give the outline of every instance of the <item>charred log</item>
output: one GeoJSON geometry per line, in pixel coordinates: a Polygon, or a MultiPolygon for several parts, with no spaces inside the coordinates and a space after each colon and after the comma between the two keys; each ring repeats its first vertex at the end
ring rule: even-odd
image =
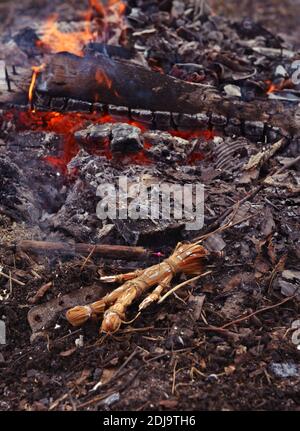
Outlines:
{"type": "Polygon", "coordinates": [[[128,62],[111,59],[101,54],[96,57],[80,57],[67,53],[59,53],[53,56],[43,72],[39,76],[35,91],[55,97],[73,98],[93,103],[99,101],[105,104],[124,105],[130,108],[145,109],[153,111],[170,111],[170,107],[176,107],[176,112],[191,113],[196,113],[205,109],[215,98],[220,99],[212,87],[192,84],[155,72],[128,62]]]}
{"type": "MultiPolygon", "coordinates": [[[[171,123],[170,111],[182,114],[196,115],[200,113],[213,114],[212,121],[215,126],[223,128],[227,125],[229,119],[233,118],[242,121],[260,122],[284,129],[289,134],[295,134],[299,128],[299,116],[296,105],[289,105],[288,113],[284,102],[266,100],[262,99],[253,103],[230,98],[217,92],[213,87],[197,84],[193,84],[158,73],[129,62],[111,59],[99,53],[97,57],[80,57],[67,53],[58,53],[53,56],[43,72],[39,75],[36,86],[36,94],[53,98],[52,108],[63,110],[67,108],[68,99],[74,99],[93,104],[100,102],[107,105],[125,106],[131,110],[141,109],[154,112],[154,121],[158,126],[170,127],[171,123]]],[[[203,122],[205,118],[194,117],[194,123],[203,122]]],[[[175,115],[174,120],[175,124],[178,119],[175,115]]]]}
{"type": "MultiPolygon", "coordinates": [[[[257,139],[267,135],[270,142],[280,136],[298,135],[300,123],[299,109],[296,104],[272,100],[259,99],[254,102],[245,102],[237,98],[229,97],[217,92],[214,87],[190,83],[152,71],[127,61],[111,59],[103,55],[80,57],[67,53],[58,53],[51,57],[44,70],[38,75],[34,95],[34,106],[39,109],[72,112],[107,112],[116,118],[128,117],[162,129],[168,129],[173,126],[180,128],[210,128],[225,131],[227,135],[244,134],[257,139]],[[272,128],[276,128],[275,136],[272,128]]],[[[28,91],[32,74],[31,70],[6,66],[2,60],[0,66],[0,105],[23,104],[28,103],[28,91]]]]}

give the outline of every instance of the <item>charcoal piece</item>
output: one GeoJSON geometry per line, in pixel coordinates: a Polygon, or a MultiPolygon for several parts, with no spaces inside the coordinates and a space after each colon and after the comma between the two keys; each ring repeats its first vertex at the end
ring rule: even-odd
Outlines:
{"type": "Polygon", "coordinates": [[[242,166],[244,162],[244,158],[248,156],[248,150],[249,144],[247,139],[240,137],[236,139],[231,139],[230,137],[224,138],[216,137],[213,141],[214,145],[213,152],[213,157],[215,157],[215,168],[217,169],[229,171],[236,171],[242,166]]]}
{"type": "Polygon", "coordinates": [[[226,127],[227,122],[227,118],[224,116],[212,113],[211,118],[211,124],[215,127],[213,128],[219,129],[223,129],[225,125],[226,127]]]}
{"type": "Polygon", "coordinates": [[[233,26],[237,31],[241,38],[246,38],[251,39],[260,36],[266,39],[268,43],[267,47],[268,46],[272,46],[274,48],[280,48],[283,41],[281,37],[273,34],[265,28],[259,23],[255,21],[250,17],[244,17],[243,20],[233,24],[233,26]]]}
{"type": "Polygon", "coordinates": [[[58,230],[73,238],[78,242],[88,242],[96,225],[101,226],[100,222],[96,217],[95,210],[97,203],[97,198],[94,190],[91,184],[84,183],[78,178],[65,198],[65,199],[59,210],[50,215],[47,220],[51,229],[58,230]]]}
{"type": "Polygon", "coordinates": [[[15,136],[14,140],[8,143],[7,148],[9,150],[14,154],[14,160],[20,164],[24,163],[23,162],[24,153],[26,153],[26,158],[30,159],[34,159],[43,158],[50,155],[56,157],[63,154],[63,141],[62,136],[53,132],[37,131],[25,131],[19,133],[15,136]]]}
{"type": "Polygon", "coordinates": [[[34,105],[36,108],[40,108],[44,109],[51,106],[51,98],[47,95],[36,92],[34,96],[34,105]]]}
{"type": "Polygon", "coordinates": [[[155,125],[157,129],[166,130],[170,129],[171,127],[171,113],[164,111],[158,111],[154,112],[154,119],[155,125]]]}
{"type": "Polygon", "coordinates": [[[133,121],[134,120],[148,125],[152,124],[153,120],[153,113],[150,111],[146,110],[142,110],[132,109],[130,114],[133,121]]]}
{"type": "Polygon", "coordinates": [[[32,223],[36,223],[40,216],[40,211],[41,211],[36,198],[36,193],[33,191],[27,176],[25,175],[23,171],[16,163],[12,162],[8,156],[4,155],[0,155],[0,213],[4,214],[17,221],[26,221],[32,223]]]}
{"type": "Polygon", "coordinates": [[[245,136],[249,138],[250,139],[255,139],[253,140],[259,139],[260,141],[263,137],[264,131],[264,123],[259,121],[245,121],[244,126],[244,130],[245,136]]]}
{"type": "Polygon", "coordinates": [[[143,134],[144,139],[153,146],[156,146],[162,143],[166,143],[168,141],[173,138],[171,134],[167,132],[162,132],[154,130],[150,130],[152,131],[148,131],[143,134]]]}
{"type": "Polygon", "coordinates": [[[70,99],[69,99],[67,103],[66,110],[70,112],[91,112],[92,108],[92,104],[88,102],[78,100],[70,99]]]}
{"type": "Polygon", "coordinates": [[[174,124],[179,128],[184,129],[198,128],[202,129],[203,128],[207,128],[209,123],[209,118],[207,114],[197,114],[193,115],[187,114],[173,113],[172,116],[174,124]]]}
{"type": "Polygon", "coordinates": [[[177,113],[173,113],[172,116],[173,121],[175,125],[179,128],[191,128],[196,127],[196,119],[195,115],[183,114],[177,113]]]}
{"type": "Polygon", "coordinates": [[[106,123],[104,124],[100,124],[96,125],[92,124],[86,128],[75,132],[74,136],[77,142],[80,144],[92,143],[101,145],[106,143],[109,138],[111,137],[111,133],[113,125],[112,123],[106,123]]]}
{"type": "Polygon", "coordinates": [[[208,113],[200,113],[196,114],[197,127],[201,129],[207,129],[209,125],[210,117],[208,113]]]}
{"type": "Polygon", "coordinates": [[[50,105],[51,109],[58,111],[63,111],[65,108],[67,101],[67,99],[63,97],[54,97],[56,98],[52,98],[51,101],[50,105]]]}
{"type": "Polygon", "coordinates": [[[253,102],[259,98],[263,97],[265,93],[265,83],[261,84],[260,82],[256,82],[251,80],[246,80],[241,88],[241,92],[242,98],[245,102],[253,102]]]}
{"type": "Polygon", "coordinates": [[[240,135],[242,127],[242,122],[237,118],[229,118],[228,121],[227,125],[225,127],[225,134],[228,136],[236,136],[240,135]]]}
{"type": "Polygon", "coordinates": [[[106,110],[106,105],[105,105],[101,103],[94,103],[92,106],[92,110],[96,112],[102,112],[100,113],[106,112],[107,108],[106,110]]]}
{"type": "Polygon", "coordinates": [[[157,131],[148,131],[143,134],[145,140],[153,146],[147,151],[147,155],[148,155],[155,160],[162,161],[166,163],[173,163],[180,162],[184,161],[193,150],[193,145],[188,141],[179,137],[173,137],[170,133],[157,131]]]}
{"type": "Polygon", "coordinates": [[[282,137],[280,128],[278,127],[267,126],[265,135],[267,139],[267,142],[272,143],[276,142],[278,140],[282,137]]]}
{"type": "Polygon", "coordinates": [[[200,37],[198,32],[188,29],[185,25],[184,27],[179,27],[177,31],[178,36],[179,36],[184,39],[191,42],[196,40],[200,42],[200,37]]]}
{"type": "Polygon", "coordinates": [[[110,146],[112,152],[133,153],[140,151],[143,147],[143,139],[141,135],[141,130],[137,127],[126,124],[120,123],[112,126],[112,138],[110,146]]]}
{"type": "Polygon", "coordinates": [[[129,116],[129,109],[126,107],[122,106],[108,105],[108,114],[109,114],[116,119],[125,121],[129,116]]]}

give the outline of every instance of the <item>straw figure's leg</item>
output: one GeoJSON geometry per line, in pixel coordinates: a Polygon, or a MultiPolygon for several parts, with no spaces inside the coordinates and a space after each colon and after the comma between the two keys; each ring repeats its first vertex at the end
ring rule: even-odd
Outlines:
{"type": "Polygon", "coordinates": [[[102,276],[100,279],[101,282],[110,283],[124,283],[129,280],[131,280],[141,275],[143,271],[144,270],[138,270],[131,272],[127,273],[114,275],[110,276],[102,276]]]}
{"type": "Polygon", "coordinates": [[[203,259],[209,252],[199,244],[183,244],[179,243],[171,256],[160,263],[147,268],[130,273],[106,278],[110,282],[124,281],[126,282],[98,301],[88,305],[75,307],[67,311],[66,316],[69,322],[74,326],[78,326],[82,324],[92,317],[96,316],[103,315],[103,319],[101,327],[101,332],[112,333],[118,330],[125,319],[125,314],[128,307],[138,298],[152,288],[154,288],[151,294],[142,301],[139,308],[139,312],[155,301],[159,301],[164,290],[168,289],[173,278],[177,273],[194,274],[198,274],[203,272],[203,259]]]}
{"type": "Polygon", "coordinates": [[[160,298],[162,293],[169,288],[173,277],[174,276],[170,275],[160,282],[160,283],[153,291],[153,292],[148,295],[141,303],[139,306],[139,311],[141,311],[145,309],[153,303],[159,301],[160,298]]]}

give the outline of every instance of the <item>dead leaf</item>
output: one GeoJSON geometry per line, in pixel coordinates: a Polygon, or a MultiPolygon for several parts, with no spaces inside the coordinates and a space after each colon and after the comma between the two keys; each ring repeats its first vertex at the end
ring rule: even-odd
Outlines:
{"type": "Polygon", "coordinates": [[[237,368],[233,365],[229,365],[228,367],[224,367],[224,371],[227,376],[228,376],[234,373],[236,369],[237,368]]]}
{"type": "Polygon", "coordinates": [[[284,137],[278,141],[268,148],[264,150],[259,152],[251,157],[248,162],[244,165],[243,170],[244,171],[240,179],[240,183],[245,184],[249,183],[253,180],[258,178],[260,171],[260,169],[264,163],[268,160],[282,147],[285,142],[284,137]]]}
{"type": "Polygon", "coordinates": [[[191,295],[188,302],[192,312],[194,320],[196,321],[199,320],[203,306],[204,301],[205,299],[205,295],[203,295],[195,296],[191,295]]]}
{"type": "Polygon", "coordinates": [[[232,319],[236,317],[242,313],[244,308],[244,304],[246,296],[245,292],[239,291],[235,292],[237,293],[232,293],[226,300],[221,310],[222,315],[223,315],[228,319],[232,319]]]}
{"type": "Polygon", "coordinates": [[[214,235],[210,235],[204,242],[204,246],[211,252],[218,253],[222,251],[226,246],[226,244],[221,235],[219,234],[212,234],[214,235]]]}
{"type": "Polygon", "coordinates": [[[268,243],[268,255],[273,265],[275,265],[277,260],[276,248],[273,243],[271,238],[268,243]]]}
{"type": "Polygon", "coordinates": [[[254,168],[258,168],[262,166],[262,164],[268,160],[282,147],[285,142],[285,138],[283,138],[276,142],[268,148],[264,150],[259,152],[251,157],[248,162],[244,167],[244,170],[249,171],[253,170],[254,168]]]}
{"type": "Polygon", "coordinates": [[[91,370],[87,369],[84,369],[81,374],[81,375],[75,382],[76,385],[80,385],[81,384],[89,377],[90,377],[91,373],[91,370]]]}
{"type": "Polygon", "coordinates": [[[261,224],[261,231],[264,237],[267,237],[275,230],[276,226],[271,209],[270,208],[266,208],[263,220],[261,224]]]}
{"type": "Polygon", "coordinates": [[[213,293],[215,290],[215,286],[211,283],[206,283],[203,285],[202,292],[207,293],[213,293]]]}
{"type": "Polygon", "coordinates": [[[274,187],[279,187],[287,189],[289,193],[297,195],[300,191],[300,180],[299,175],[297,172],[291,171],[286,171],[288,172],[279,173],[268,176],[264,181],[264,184],[274,187]]]}
{"type": "Polygon", "coordinates": [[[251,284],[255,281],[254,280],[253,274],[248,273],[244,272],[245,273],[240,273],[236,274],[231,277],[226,281],[224,282],[225,286],[222,291],[223,292],[228,292],[238,287],[242,284],[251,284]]]}
{"type": "Polygon", "coordinates": [[[77,349],[75,346],[74,348],[72,348],[68,350],[61,352],[58,354],[62,357],[68,357],[72,355],[77,349]]]}
{"type": "Polygon", "coordinates": [[[261,278],[263,274],[265,274],[269,272],[270,270],[270,266],[266,259],[265,259],[261,256],[257,256],[255,260],[255,265],[254,263],[255,269],[255,278],[261,278]]]}
{"type": "Polygon", "coordinates": [[[115,368],[106,368],[105,370],[104,368],[101,378],[101,385],[103,385],[109,382],[115,373],[116,372],[115,368]]]}

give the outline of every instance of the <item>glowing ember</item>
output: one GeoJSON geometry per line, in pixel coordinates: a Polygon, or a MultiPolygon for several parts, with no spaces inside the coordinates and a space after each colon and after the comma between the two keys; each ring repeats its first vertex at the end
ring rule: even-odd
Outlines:
{"type": "Polygon", "coordinates": [[[268,80],[264,82],[268,85],[267,94],[275,93],[274,92],[282,90],[286,88],[293,88],[294,86],[293,81],[292,83],[291,79],[285,78],[287,79],[283,79],[278,83],[276,83],[276,84],[269,80],[268,80]]]}
{"type": "MultiPolygon", "coordinates": [[[[113,84],[112,82],[107,76],[104,71],[98,70],[97,70],[95,74],[95,79],[100,85],[105,87],[109,89],[111,89],[113,84]]],[[[114,92],[117,97],[119,97],[118,93],[115,90],[114,92]]],[[[96,98],[97,100],[97,97],[96,98]]]]}
{"type": "MultiPolygon", "coordinates": [[[[62,172],[66,174],[68,163],[77,155],[79,148],[74,136],[75,132],[88,126],[91,122],[95,124],[112,123],[117,123],[119,120],[109,115],[101,115],[98,113],[69,113],[47,112],[25,111],[12,111],[6,114],[6,120],[14,121],[19,130],[25,130],[53,132],[62,136],[64,145],[63,154],[60,158],[50,157],[43,159],[62,172]]],[[[131,163],[144,165],[153,163],[155,162],[147,157],[146,152],[152,147],[148,142],[144,142],[144,150],[136,154],[119,155],[117,161],[124,164],[131,164],[131,163]]],[[[183,131],[171,130],[170,132],[173,136],[182,137],[186,139],[193,139],[199,137],[203,137],[208,140],[215,135],[211,130],[191,130],[183,131]]],[[[109,142],[100,147],[96,145],[90,147],[91,152],[96,155],[105,156],[108,160],[112,159],[112,154],[110,150],[109,142]]],[[[195,151],[188,158],[187,163],[192,165],[205,158],[202,152],[195,151]]],[[[146,126],[136,121],[128,120],[123,122],[140,128],[143,133],[147,130],[146,126]]]]}
{"type": "Polygon", "coordinates": [[[201,137],[205,138],[207,140],[213,139],[213,137],[217,135],[214,131],[210,130],[186,130],[182,131],[176,130],[170,131],[170,133],[173,136],[179,137],[185,139],[193,139],[201,137]]]}

